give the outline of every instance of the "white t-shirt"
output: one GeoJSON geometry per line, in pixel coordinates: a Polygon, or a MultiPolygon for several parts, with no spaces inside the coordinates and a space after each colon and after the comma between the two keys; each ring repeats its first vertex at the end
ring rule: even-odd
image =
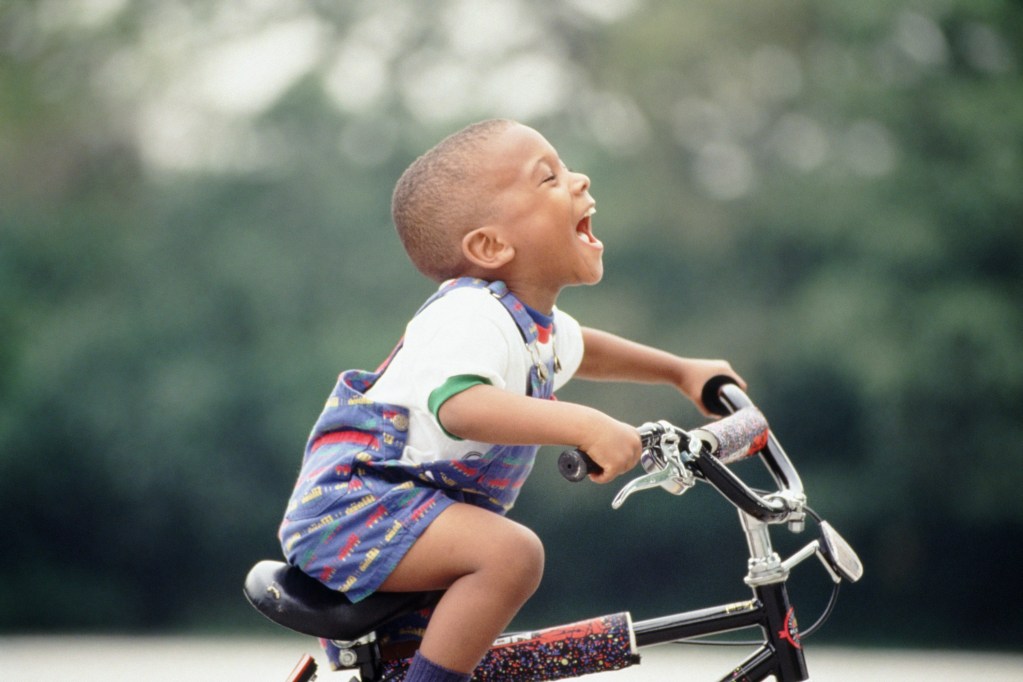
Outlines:
{"type": "MultiPolygon", "coordinates": [[[[492,444],[453,438],[444,432],[428,405],[430,394],[452,377],[473,375],[484,378],[494,386],[524,396],[530,369],[537,362],[508,310],[486,288],[462,287],[448,292],[430,304],[409,322],[402,346],[384,373],[366,395],[375,401],[406,407],[410,413],[410,424],[402,461],[414,464],[462,458],[473,453],[486,453],[492,444]]],[[[560,388],[574,375],[583,357],[583,342],[580,326],[574,318],[554,308],[554,332],[545,343],[535,342],[539,362],[547,362],[556,353],[562,370],[555,373],[554,390],[560,388]]]]}

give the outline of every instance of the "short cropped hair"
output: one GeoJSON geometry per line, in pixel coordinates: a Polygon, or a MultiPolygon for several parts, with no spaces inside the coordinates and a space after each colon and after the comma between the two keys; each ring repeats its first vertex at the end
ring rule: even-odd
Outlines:
{"type": "Polygon", "coordinates": [[[515,123],[505,119],[492,119],[473,124],[449,136],[418,158],[407,168],[398,181],[392,196],[392,218],[400,239],[409,257],[418,270],[433,280],[442,281],[465,274],[468,264],[462,253],[461,240],[470,231],[486,223],[494,208],[481,167],[481,153],[487,143],[515,123]]]}

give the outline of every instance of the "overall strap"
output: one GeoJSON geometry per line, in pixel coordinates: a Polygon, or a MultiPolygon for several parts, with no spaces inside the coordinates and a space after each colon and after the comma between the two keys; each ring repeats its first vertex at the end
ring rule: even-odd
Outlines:
{"type": "MultiPolygon", "coordinates": [[[[550,361],[542,361],[538,347],[539,331],[536,323],[526,310],[524,304],[513,294],[508,289],[503,281],[488,282],[486,287],[494,297],[499,300],[515,321],[533,361],[527,382],[526,389],[529,396],[547,399],[553,395],[553,376],[560,368],[556,353],[550,361]]],[[[555,331],[552,327],[551,338],[555,337],[555,331]]],[[[459,286],[472,285],[468,283],[459,286]]]]}

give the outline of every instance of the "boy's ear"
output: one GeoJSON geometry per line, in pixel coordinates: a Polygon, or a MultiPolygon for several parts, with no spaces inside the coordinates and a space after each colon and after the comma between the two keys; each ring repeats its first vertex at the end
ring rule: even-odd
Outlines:
{"type": "Polygon", "coordinates": [[[514,247],[506,241],[498,228],[492,225],[487,225],[475,229],[466,234],[462,240],[462,247],[463,255],[473,264],[486,270],[495,270],[502,267],[512,260],[515,254],[514,247]]]}

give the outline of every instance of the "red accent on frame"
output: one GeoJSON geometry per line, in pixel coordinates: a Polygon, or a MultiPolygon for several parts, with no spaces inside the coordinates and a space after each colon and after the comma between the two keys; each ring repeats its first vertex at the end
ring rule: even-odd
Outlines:
{"type": "Polygon", "coordinates": [[[783,629],[777,633],[780,637],[788,642],[797,649],[801,649],[800,637],[794,613],[794,607],[790,607],[786,615],[783,629]]]}

